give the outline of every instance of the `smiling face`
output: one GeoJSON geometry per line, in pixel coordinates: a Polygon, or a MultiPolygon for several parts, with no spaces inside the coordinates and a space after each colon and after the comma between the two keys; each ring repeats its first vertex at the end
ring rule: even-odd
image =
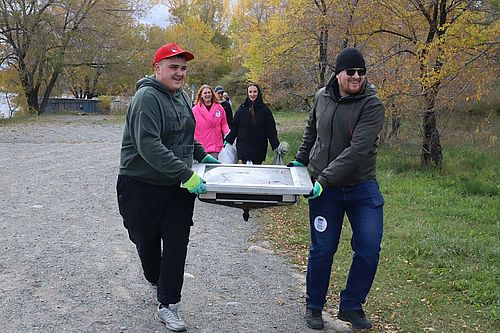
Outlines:
{"type": "Polygon", "coordinates": [[[365,81],[365,76],[360,76],[357,70],[352,76],[347,74],[346,68],[336,75],[339,85],[340,96],[355,95],[360,92],[365,81]]]}
{"type": "Polygon", "coordinates": [[[211,89],[207,87],[202,90],[201,95],[203,102],[207,106],[212,104],[212,93],[211,89]]]}
{"type": "Polygon", "coordinates": [[[183,57],[179,57],[178,56],[164,59],[157,63],[154,67],[157,80],[169,91],[174,92],[181,88],[187,73],[187,68],[186,59],[183,57]]]}
{"type": "Polygon", "coordinates": [[[248,95],[249,99],[253,102],[257,99],[258,95],[258,90],[256,86],[249,86],[247,90],[248,95]]]}

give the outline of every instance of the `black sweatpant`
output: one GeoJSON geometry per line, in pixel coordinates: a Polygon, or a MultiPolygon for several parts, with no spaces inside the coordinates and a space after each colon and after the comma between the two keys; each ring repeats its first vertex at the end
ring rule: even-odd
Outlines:
{"type": "Polygon", "coordinates": [[[128,232],[130,240],[135,244],[140,258],[145,277],[151,284],[157,284],[157,297],[159,302],[163,304],[174,304],[180,301],[189,236],[192,220],[195,196],[179,186],[161,186],[149,184],[119,174],[117,182],[117,194],[120,213],[123,218],[123,223],[128,232]]]}

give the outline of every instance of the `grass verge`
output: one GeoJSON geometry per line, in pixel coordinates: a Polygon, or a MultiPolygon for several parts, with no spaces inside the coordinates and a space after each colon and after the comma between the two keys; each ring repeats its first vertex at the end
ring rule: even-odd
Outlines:
{"type": "Polygon", "coordinates": [[[125,114],[119,112],[110,114],[94,113],[64,112],[60,112],[56,113],[50,113],[38,115],[30,114],[18,114],[14,117],[8,118],[0,118],[0,127],[19,124],[32,124],[55,123],[73,122],[78,119],[91,123],[124,123],[125,119],[125,114]]]}
{"type": "MultiPolygon", "coordinates": [[[[499,257],[500,186],[498,182],[500,167],[500,155],[496,149],[463,145],[445,147],[443,169],[420,168],[418,150],[399,145],[379,149],[378,177],[385,200],[384,236],[379,270],[365,307],[375,325],[376,330],[390,332],[500,332],[499,308],[500,290],[499,257]]],[[[301,198],[298,205],[265,209],[261,215],[264,219],[266,236],[276,248],[305,272],[309,237],[307,200],[301,198]]],[[[345,219],[341,242],[335,258],[326,310],[333,312],[338,303],[338,295],[344,287],[352,255],[349,242],[352,230],[345,219]]],[[[291,148],[287,160],[292,159],[300,142],[301,130],[293,128],[280,132],[280,138],[289,142],[291,148]]]]}

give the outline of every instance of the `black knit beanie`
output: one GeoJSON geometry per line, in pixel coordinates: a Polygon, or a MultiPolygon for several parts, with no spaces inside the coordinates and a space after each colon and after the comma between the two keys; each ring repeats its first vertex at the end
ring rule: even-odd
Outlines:
{"type": "Polygon", "coordinates": [[[354,48],[346,48],[338,54],[336,61],[335,74],[339,73],[343,70],[349,68],[366,68],[365,62],[364,58],[362,54],[358,49],[354,48]]]}

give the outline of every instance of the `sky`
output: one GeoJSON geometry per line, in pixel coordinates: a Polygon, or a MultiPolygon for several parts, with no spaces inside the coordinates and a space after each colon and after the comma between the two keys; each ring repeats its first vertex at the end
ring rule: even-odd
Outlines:
{"type": "Polygon", "coordinates": [[[142,22],[157,25],[161,27],[165,27],[169,24],[168,19],[168,8],[164,5],[155,5],[149,12],[145,17],[140,20],[142,22]]]}

